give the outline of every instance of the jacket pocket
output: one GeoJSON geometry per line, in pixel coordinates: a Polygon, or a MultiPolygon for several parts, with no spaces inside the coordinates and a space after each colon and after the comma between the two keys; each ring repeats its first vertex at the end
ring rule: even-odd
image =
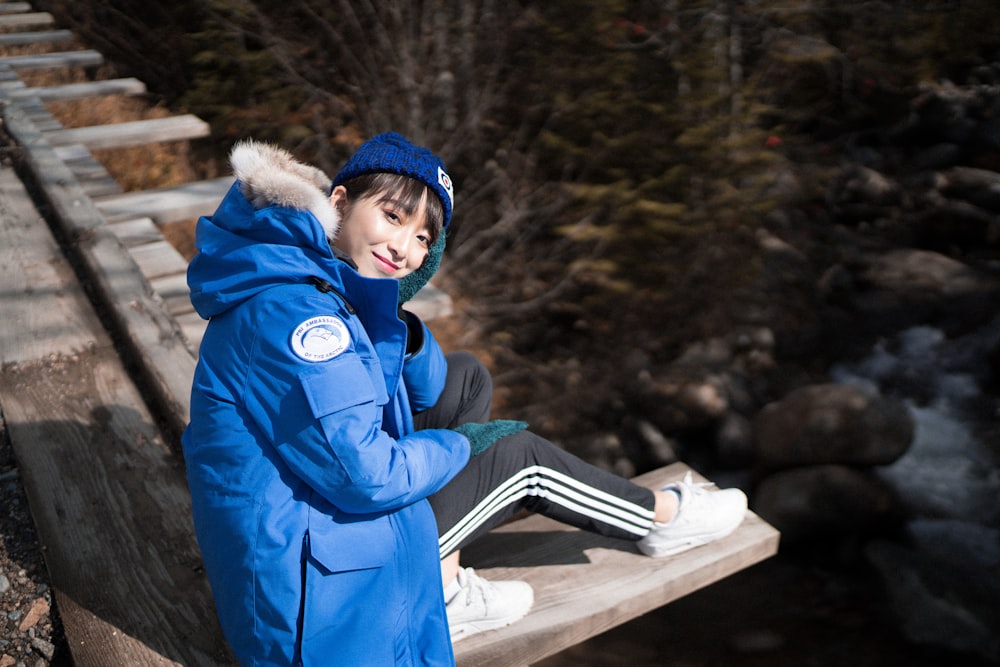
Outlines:
{"type": "Polygon", "coordinates": [[[380,372],[376,373],[370,372],[369,365],[357,354],[345,354],[300,374],[299,379],[314,417],[318,419],[355,406],[370,403],[383,406],[388,400],[385,384],[380,372]]]}
{"type": "Polygon", "coordinates": [[[311,557],[330,573],[379,568],[391,562],[395,549],[395,537],[389,517],[385,513],[353,515],[334,510],[333,517],[314,508],[310,511],[309,548],[311,557]]]}

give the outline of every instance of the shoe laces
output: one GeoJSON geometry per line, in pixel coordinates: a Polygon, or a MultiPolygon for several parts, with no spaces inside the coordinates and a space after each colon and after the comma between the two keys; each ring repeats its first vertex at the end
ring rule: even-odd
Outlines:
{"type": "Polygon", "coordinates": [[[680,489],[682,496],[687,494],[696,495],[701,495],[706,493],[708,488],[715,487],[714,483],[710,481],[702,482],[695,482],[690,471],[687,471],[682,481],[677,482],[673,485],[680,489]]]}
{"type": "Polygon", "coordinates": [[[481,599],[484,604],[488,606],[491,601],[495,599],[496,593],[495,589],[490,582],[475,573],[474,569],[470,567],[462,569],[464,576],[460,577],[461,591],[462,600],[467,607],[476,599],[481,599]]]}

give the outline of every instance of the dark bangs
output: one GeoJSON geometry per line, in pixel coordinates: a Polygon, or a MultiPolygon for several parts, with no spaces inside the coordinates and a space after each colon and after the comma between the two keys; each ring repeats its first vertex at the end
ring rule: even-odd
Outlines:
{"type": "Polygon", "coordinates": [[[372,198],[381,203],[391,202],[400,207],[410,216],[419,210],[421,201],[425,199],[425,209],[428,227],[431,237],[431,244],[436,241],[442,230],[443,224],[443,206],[436,193],[422,182],[410,177],[389,173],[374,173],[357,177],[343,183],[351,200],[372,198]]]}

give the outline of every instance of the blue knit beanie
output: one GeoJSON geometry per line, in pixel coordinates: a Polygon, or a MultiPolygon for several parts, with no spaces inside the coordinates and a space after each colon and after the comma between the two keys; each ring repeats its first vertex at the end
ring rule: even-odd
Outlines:
{"type": "Polygon", "coordinates": [[[441,200],[443,208],[443,227],[447,228],[451,220],[454,194],[452,181],[446,172],[443,162],[428,149],[416,146],[399,134],[391,132],[378,135],[361,145],[333,180],[333,188],[359,176],[375,173],[392,173],[410,177],[425,183],[441,200]]]}

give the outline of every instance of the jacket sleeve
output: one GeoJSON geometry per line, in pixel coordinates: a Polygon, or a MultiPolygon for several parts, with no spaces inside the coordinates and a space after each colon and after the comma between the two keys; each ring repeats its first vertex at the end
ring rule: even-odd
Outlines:
{"type": "Polygon", "coordinates": [[[444,354],[429,328],[414,314],[407,312],[408,326],[412,330],[418,327],[422,332],[421,345],[405,358],[403,370],[403,380],[406,386],[412,412],[419,412],[435,405],[445,385],[447,370],[447,362],[444,354]]]}
{"type": "Polygon", "coordinates": [[[397,509],[435,493],[467,464],[470,455],[467,438],[450,430],[425,430],[396,439],[382,430],[382,409],[388,399],[381,371],[373,351],[358,342],[364,334],[354,320],[344,319],[352,338],[350,345],[336,356],[319,362],[304,361],[294,354],[288,341],[292,323],[307,319],[300,313],[279,310],[258,323],[257,339],[247,372],[246,397],[248,408],[290,471],[341,511],[352,513],[365,513],[397,509]]]}

